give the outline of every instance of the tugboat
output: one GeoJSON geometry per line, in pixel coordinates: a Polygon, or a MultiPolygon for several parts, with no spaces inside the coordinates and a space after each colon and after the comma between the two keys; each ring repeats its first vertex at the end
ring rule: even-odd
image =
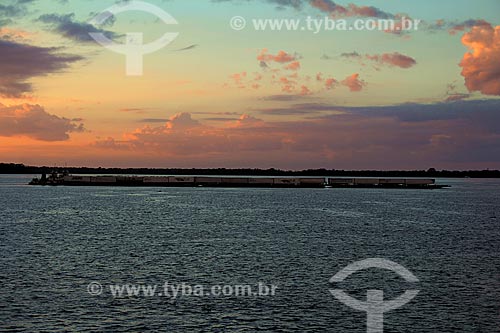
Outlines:
{"type": "Polygon", "coordinates": [[[51,185],[55,186],[56,185],[60,185],[64,183],[64,177],[69,175],[69,173],[66,169],[62,172],[58,172],[57,170],[53,170],[48,177],[45,173],[42,174],[40,179],[36,178],[33,178],[29,185],[51,185]]]}

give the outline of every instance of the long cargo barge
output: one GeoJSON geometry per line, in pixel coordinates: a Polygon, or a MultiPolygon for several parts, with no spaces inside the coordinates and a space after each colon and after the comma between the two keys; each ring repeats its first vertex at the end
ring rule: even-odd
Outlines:
{"type": "Polygon", "coordinates": [[[143,187],[242,187],[265,188],[381,188],[436,189],[444,188],[450,186],[436,184],[435,179],[400,179],[386,178],[382,179],[376,178],[372,179],[366,178],[331,178],[327,177],[309,178],[301,178],[289,177],[285,178],[275,177],[218,177],[196,176],[96,176],[70,175],[66,173],[60,173],[54,172],[48,176],[44,174],[41,178],[35,178],[29,183],[30,185],[53,186],[100,186],[143,187]]]}

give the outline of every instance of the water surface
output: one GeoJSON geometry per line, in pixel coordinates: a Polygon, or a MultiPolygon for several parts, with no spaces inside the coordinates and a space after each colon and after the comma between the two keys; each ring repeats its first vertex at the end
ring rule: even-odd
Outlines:
{"type": "Polygon", "coordinates": [[[329,294],[329,278],[354,261],[376,257],[390,259],[406,267],[420,279],[418,284],[409,284],[392,272],[372,269],[356,273],[339,286],[358,299],[366,299],[366,289],[382,289],[387,300],[396,297],[408,289],[420,289],[418,296],[406,306],[385,315],[385,332],[500,332],[500,180],[439,180],[454,187],[442,190],[353,189],[245,189],[193,188],[34,187],[25,186],[32,176],[2,175],[0,179],[0,282],[0,332],[362,332],[366,332],[366,314],[343,305],[329,294]],[[104,285],[122,283],[161,284],[166,281],[196,285],[255,284],[259,281],[279,286],[275,296],[262,297],[185,297],[174,300],[164,297],[136,297],[114,298],[106,290],[99,296],[89,295],[86,285],[95,280],[104,285]]]}

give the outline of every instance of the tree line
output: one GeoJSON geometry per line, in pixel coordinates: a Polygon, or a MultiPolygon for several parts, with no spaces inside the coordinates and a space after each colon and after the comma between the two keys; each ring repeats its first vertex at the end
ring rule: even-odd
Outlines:
{"type": "Polygon", "coordinates": [[[129,168],[60,167],[38,166],[28,166],[23,164],[5,163],[0,163],[0,174],[35,174],[50,173],[54,170],[61,172],[65,170],[72,174],[97,174],[108,175],[112,174],[143,175],[215,175],[242,176],[307,176],[330,177],[412,177],[453,178],[500,178],[500,170],[437,170],[433,167],[426,170],[349,170],[327,169],[291,170],[246,168],[233,169],[229,168],[129,168]]]}

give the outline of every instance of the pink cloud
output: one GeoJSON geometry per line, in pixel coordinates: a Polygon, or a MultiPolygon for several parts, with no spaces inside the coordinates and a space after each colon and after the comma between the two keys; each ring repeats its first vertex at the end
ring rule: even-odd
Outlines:
{"type": "Polygon", "coordinates": [[[365,82],[359,79],[359,74],[357,73],[350,76],[349,76],[341,82],[341,84],[347,87],[353,92],[357,92],[361,91],[366,84],[365,82]]]}
{"type": "Polygon", "coordinates": [[[336,4],[332,1],[328,0],[311,0],[310,3],[311,6],[320,10],[321,11],[329,13],[347,14],[347,9],[344,7],[336,4]]]}
{"type": "Polygon", "coordinates": [[[346,8],[346,6],[339,5],[331,0],[312,0],[308,3],[313,7],[329,14],[333,17],[350,17],[352,16],[367,17],[386,18],[384,19],[396,17],[395,15],[385,12],[375,7],[371,6],[358,6],[354,4],[349,4],[346,8]]]}
{"type": "Polygon", "coordinates": [[[453,25],[448,31],[450,35],[455,35],[458,33],[474,27],[481,27],[479,26],[487,27],[491,27],[490,23],[484,20],[476,20],[472,19],[453,25]]]}
{"type": "Polygon", "coordinates": [[[468,98],[471,96],[468,94],[462,94],[456,93],[458,94],[452,94],[448,95],[446,99],[445,100],[446,102],[450,102],[463,100],[468,98]]]}
{"type": "MultiPolygon", "coordinates": [[[[366,65],[364,61],[367,60],[375,63],[380,66],[398,67],[405,69],[411,68],[417,64],[416,60],[410,56],[404,55],[398,52],[369,55],[371,54],[362,55],[357,52],[352,52],[350,53],[342,53],[341,57],[352,60],[360,62],[364,66],[366,65]]],[[[375,69],[380,70],[376,66],[375,69]]]]}
{"type": "Polygon", "coordinates": [[[393,67],[398,67],[406,69],[412,67],[417,64],[416,60],[413,58],[396,52],[392,53],[386,53],[378,55],[366,55],[366,58],[372,61],[376,62],[381,65],[387,65],[393,67]]]}
{"type": "Polygon", "coordinates": [[[358,6],[353,4],[349,4],[348,9],[348,15],[351,16],[372,17],[387,18],[393,16],[391,15],[386,13],[375,7],[371,6],[358,6]]]}

